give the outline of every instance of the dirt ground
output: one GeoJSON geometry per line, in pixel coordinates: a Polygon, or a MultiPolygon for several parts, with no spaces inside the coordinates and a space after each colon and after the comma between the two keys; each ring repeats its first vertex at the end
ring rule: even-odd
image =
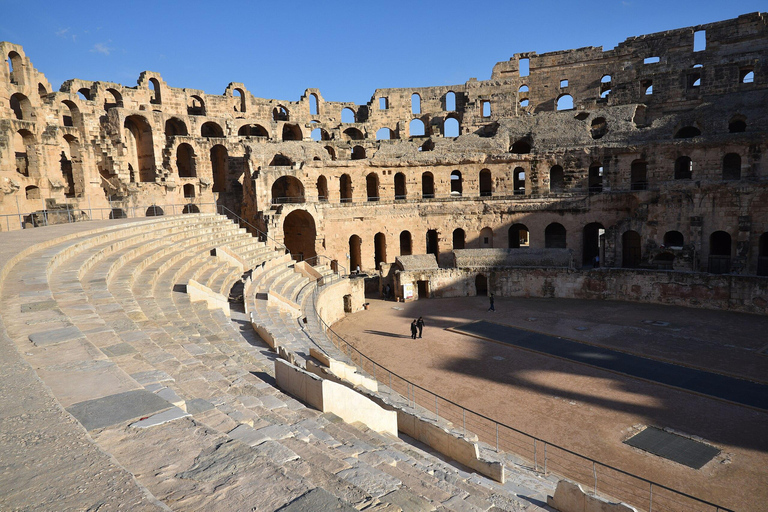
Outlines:
{"type": "Polygon", "coordinates": [[[768,510],[768,411],[757,410],[549,356],[448,331],[444,329],[481,319],[567,338],[768,384],[768,318],[754,315],[633,303],[550,299],[496,298],[496,312],[489,312],[487,297],[422,300],[405,304],[371,298],[369,310],[351,315],[332,326],[334,330],[374,361],[425,388],[468,408],[539,438],[667,486],[735,510],[768,510]],[[622,442],[645,424],[665,428],[700,439],[721,449],[721,453],[698,471],[629,446],[622,442]],[[410,339],[410,321],[423,315],[425,324],[423,339],[410,339]]]}

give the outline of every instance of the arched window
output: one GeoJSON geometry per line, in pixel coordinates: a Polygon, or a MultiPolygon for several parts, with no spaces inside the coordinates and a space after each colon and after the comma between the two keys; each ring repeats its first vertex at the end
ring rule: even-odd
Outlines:
{"type": "Polygon", "coordinates": [[[217,123],[209,121],[203,124],[201,128],[201,136],[205,138],[223,138],[224,134],[222,128],[217,123]]]}
{"type": "Polygon", "coordinates": [[[267,130],[262,126],[258,124],[250,124],[241,126],[238,131],[238,136],[249,137],[263,137],[268,138],[269,134],[267,130]]]}
{"type": "Polygon", "coordinates": [[[508,244],[509,248],[525,248],[529,247],[529,230],[524,224],[513,224],[508,231],[508,244]]]}
{"type": "Polygon", "coordinates": [[[13,112],[16,119],[23,120],[29,120],[31,117],[31,104],[26,96],[19,93],[14,93],[10,99],[10,107],[13,112]]]}
{"type": "Polygon", "coordinates": [[[415,93],[413,94],[412,95],[411,102],[411,106],[412,114],[420,114],[421,112],[421,98],[419,94],[415,93]]]}
{"type": "Polygon", "coordinates": [[[561,96],[557,100],[557,106],[556,111],[568,110],[572,110],[574,107],[573,103],[573,99],[571,95],[566,94],[561,96]]]}
{"type": "Polygon", "coordinates": [[[22,76],[22,67],[23,63],[20,55],[16,51],[11,51],[8,55],[7,61],[10,80],[11,84],[18,84],[22,76]]]}
{"type": "Polygon", "coordinates": [[[479,240],[481,248],[493,248],[493,230],[489,227],[484,227],[480,232],[479,240]]]}
{"type": "Polygon", "coordinates": [[[739,180],[741,176],[741,156],[735,153],[728,153],[723,157],[722,180],[739,180]]]}
{"type": "Polygon", "coordinates": [[[734,116],[729,122],[729,133],[742,133],[746,131],[746,119],[742,116],[734,116]]]}
{"type": "Polygon", "coordinates": [[[622,267],[627,268],[635,268],[639,266],[641,262],[641,240],[640,235],[635,231],[631,230],[623,233],[622,238],[622,267]]]}
{"type": "Polygon", "coordinates": [[[715,274],[724,274],[730,272],[731,258],[731,238],[730,234],[724,231],[715,231],[710,235],[709,242],[709,251],[708,272],[715,274]]]}
{"type": "Polygon", "coordinates": [[[183,187],[183,192],[184,198],[191,199],[195,197],[195,186],[192,184],[185,184],[183,187]]]}
{"type": "Polygon", "coordinates": [[[560,165],[556,165],[550,168],[550,173],[549,177],[550,179],[550,183],[549,187],[551,192],[562,192],[564,189],[564,170],[560,165]]]}
{"type": "Polygon", "coordinates": [[[663,243],[666,248],[673,249],[682,249],[684,245],[684,238],[681,232],[675,231],[667,231],[664,236],[663,243]]]}
{"type": "Polygon", "coordinates": [[[316,94],[312,93],[309,97],[309,101],[310,115],[318,115],[319,111],[319,105],[318,98],[316,94]]]}
{"type": "Polygon", "coordinates": [[[380,128],[376,133],[376,140],[389,140],[393,138],[392,136],[392,132],[389,128],[383,127],[385,128],[380,128]]]}
{"type": "Polygon", "coordinates": [[[604,246],[604,236],[605,230],[602,224],[595,222],[586,225],[583,229],[582,266],[591,267],[595,267],[599,266],[600,251],[604,246]]]}
{"type": "Polygon", "coordinates": [[[364,135],[359,129],[350,127],[343,131],[343,135],[345,140],[364,140],[364,135]]]}
{"type": "Polygon", "coordinates": [[[464,229],[458,228],[453,231],[452,238],[452,246],[454,250],[460,250],[465,248],[466,239],[466,235],[464,229]]]}
{"type": "Polygon", "coordinates": [[[154,205],[152,205],[147,208],[145,214],[146,217],[162,216],[164,215],[164,211],[160,206],[154,205]]]}
{"type": "Polygon", "coordinates": [[[16,172],[25,176],[30,176],[33,167],[31,158],[34,153],[32,150],[35,142],[34,136],[27,130],[20,130],[13,135],[13,148],[15,159],[16,172]]]}
{"type": "Polygon", "coordinates": [[[482,169],[479,174],[479,192],[481,197],[487,197],[492,195],[492,178],[491,171],[487,169],[482,169]]]}
{"type": "Polygon", "coordinates": [[[456,96],[454,92],[450,91],[444,96],[444,110],[448,112],[455,111],[456,109],[456,96]]]}
{"type": "Polygon", "coordinates": [[[677,131],[674,136],[675,139],[682,138],[692,138],[701,135],[701,131],[697,127],[693,126],[684,126],[677,131]]]}
{"type": "Polygon", "coordinates": [[[425,126],[424,122],[420,119],[413,119],[409,125],[409,135],[412,137],[421,136],[425,136],[425,126]]]}
{"type": "Polygon", "coordinates": [[[383,233],[379,232],[374,237],[374,256],[375,268],[380,268],[381,263],[387,263],[386,246],[386,237],[383,233]]]}
{"type": "Polygon", "coordinates": [[[601,78],[600,91],[600,98],[606,98],[610,93],[612,86],[612,79],[611,75],[605,75],[601,78]]]}
{"type": "Polygon", "coordinates": [[[318,200],[322,202],[328,202],[328,191],[327,180],[324,175],[320,175],[317,180],[316,186],[317,188],[318,200]]]}
{"type": "Polygon", "coordinates": [[[271,188],[272,204],[297,203],[305,203],[304,188],[300,180],[292,176],[280,176],[273,184],[271,188]]]}
{"type": "Polygon", "coordinates": [[[648,189],[647,170],[647,163],[641,160],[636,160],[631,163],[630,174],[630,189],[634,191],[646,190],[648,189]]]}
{"type": "Polygon", "coordinates": [[[79,110],[74,102],[67,100],[61,102],[62,122],[63,126],[73,127],[75,118],[79,111],[79,110]]]}
{"type": "Polygon", "coordinates": [[[273,121],[289,121],[289,112],[284,106],[280,105],[273,109],[272,114],[273,121]]]}
{"type": "Polygon", "coordinates": [[[37,199],[41,199],[40,190],[37,186],[27,186],[25,189],[25,195],[26,199],[30,200],[37,199]]]}
{"type": "Polygon", "coordinates": [[[247,108],[245,92],[239,88],[235,88],[233,91],[233,97],[235,101],[234,106],[234,112],[245,113],[247,108]]]}
{"type": "Polygon", "coordinates": [[[443,129],[443,137],[455,137],[459,136],[460,130],[460,126],[459,122],[456,118],[450,117],[445,119],[443,129]]]}
{"type": "Polygon", "coordinates": [[[123,105],[122,95],[116,89],[110,88],[109,90],[108,88],[104,97],[104,109],[108,110],[111,108],[122,107],[123,105]]]}
{"type": "Polygon", "coordinates": [[[379,201],[379,179],[377,173],[371,171],[366,177],[367,201],[379,201]]]}
{"type": "Polygon", "coordinates": [[[434,254],[436,257],[439,253],[438,236],[438,232],[434,229],[427,230],[426,239],[426,250],[427,254],[434,254]]]}
{"type": "Polygon", "coordinates": [[[366,157],[366,153],[365,149],[361,146],[356,146],[352,149],[351,158],[352,160],[356,160],[365,159],[366,157]]]}
{"type": "Polygon", "coordinates": [[[124,124],[123,139],[127,148],[127,154],[128,164],[134,171],[138,170],[139,174],[139,178],[141,182],[154,182],[156,177],[156,166],[154,156],[154,150],[151,126],[144,116],[136,115],[131,115],[125,119],[124,124]]]}
{"type": "Polygon", "coordinates": [[[161,104],[161,94],[159,81],[155,78],[149,78],[149,87],[152,92],[152,95],[150,101],[151,104],[161,104]]]}
{"type": "Polygon", "coordinates": [[[347,174],[343,174],[340,178],[340,202],[352,202],[352,184],[350,176],[347,174]]]}
{"type": "Polygon", "coordinates": [[[521,167],[516,167],[513,172],[513,195],[525,195],[525,170],[521,167]]]}
{"type": "Polygon", "coordinates": [[[429,199],[435,197],[434,184],[434,177],[431,172],[427,171],[422,174],[422,199],[429,199]]]}
{"type": "Polygon", "coordinates": [[[190,115],[205,116],[205,104],[203,100],[200,96],[194,95],[188,98],[187,103],[187,114],[190,115]]]}
{"type": "Polygon", "coordinates": [[[674,179],[678,180],[681,179],[692,179],[692,161],[690,157],[686,156],[681,156],[676,159],[675,163],[674,172],[674,179]]]}
{"type": "Polygon", "coordinates": [[[603,117],[598,117],[593,119],[591,123],[590,132],[591,137],[595,140],[602,138],[608,131],[607,120],[603,117]]]}
{"type": "Polygon", "coordinates": [[[280,153],[276,153],[270,162],[269,166],[277,166],[290,167],[294,165],[291,159],[280,153]]]}
{"type": "Polygon", "coordinates": [[[348,107],[343,109],[341,115],[341,119],[342,123],[354,123],[356,122],[355,111],[348,107]]]}
{"type": "Polygon", "coordinates": [[[325,146],[325,148],[324,148],[330,157],[332,161],[335,161],[337,159],[336,154],[336,152],[334,148],[330,146],[325,146]]]}
{"type": "Polygon", "coordinates": [[[193,149],[188,143],[184,143],[179,145],[177,149],[176,162],[179,177],[195,178],[194,155],[193,149]]]}
{"type": "Polygon", "coordinates": [[[514,154],[529,154],[531,150],[531,146],[528,141],[523,139],[519,139],[511,146],[510,152],[514,154]]]}
{"type": "Polygon", "coordinates": [[[184,136],[188,135],[186,124],[181,120],[177,118],[171,118],[166,121],[165,126],[165,133],[166,137],[184,136]]]}
{"type": "Polygon", "coordinates": [[[303,137],[302,131],[298,125],[290,124],[284,124],[282,132],[282,141],[302,141],[303,137]]]}
{"type": "Polygon", "coordinates": [[[560,223],[550,223],[545,230],[545,248],[567,248],[566,229],[560,223]]]}
{"type": "Polygon", "coordinates": [[[189,214],[200,213],[199,207],[197,205],[193,204],[187,204],[183,207],[182,211],[182,214],[189,214]]]}
{"type": "Polygon", "coordinates": [[[529,91],[529,87],[526,85],[521,85],[519,88],[518,93],[528,93],[529,91]]]}
{"type": "Polygon", "coordinates": [[[406,185],[406,178],[404,173],[400,172],[395,174],[394,180],[395,196],[395,200],[402,200],[406,199],[407,194],[406,185]]]}
{"type": "Polygon", "coordinates": [[[412,237],[410,232],[406,230],[401,232],[399,237],[400,241],[400,256],[412,255],[412,237]]]}
{"type": "Polygon", "coordinates": [[[462,175],[459,170],[452,171],[450,176],[451,192],[451,196],[461,196],[463,189],[463,184],[462,175]]]}

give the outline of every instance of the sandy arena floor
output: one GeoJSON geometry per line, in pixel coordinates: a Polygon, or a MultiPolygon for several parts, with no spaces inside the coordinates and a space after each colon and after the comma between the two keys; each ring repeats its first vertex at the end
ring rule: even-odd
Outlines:
{"type": "Polygon", "coordinates": [[[496,312],[488,312],[488,300],[483,297],[464,298],[422,300],[406,304],[370,299],[370,309],[347,317],[336,324],[333,329],[377,363],[446,398],[510,426],[595,459],[734,510],[768,510],[768,413],[580,364],[444,330],[449,327],[481,319],[563,337],[768,384],[768,318],[734,313],[630,303],[543,299],[496,298],[496,312]],[[722,450],[721,454],[698,471],[622,444],[640,425],[653,425],[698,437],[722,450]],[[410,321],[423,315],[426,323],[423,339],[410,340],[410,321]]]}

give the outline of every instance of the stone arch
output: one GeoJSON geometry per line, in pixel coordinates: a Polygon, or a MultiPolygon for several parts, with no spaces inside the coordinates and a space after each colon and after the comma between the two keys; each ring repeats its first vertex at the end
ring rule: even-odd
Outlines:
{"type": "Polygon", "coordinates": [[[186,123],[182,120],[176,117],[172,117],[165,121],[165,133],[166,137],[183,136],[188,136],[188,131],[186,123]]]}
{"type": "Polygon", "coordinates": [[[366,175],[366,185],[367,201],[379,201],[380,198],[379,193],[379,178],[377,172],[372,172],[366,175]]]}
{"type": "Polygon", "coordinates": [[[531,145],[529,141],[525,139],[519,139],[513,143],[511,147],[510,152],[514,154],[529,154],[531,151],[531,145]]]}
{"type": "Polygon", "coordinates": [[[550,168],[549,175],[549,188],[551,192],[563,192],[565,183],[564,182],[564,171],[561,165],[555,165],[550,168]]]}
{"type": "Polygon", "coordinates": [[[154,205],[150,205],[145,212],[145,216],[148,217],[158,216],[162,216],[164,215],[164,211],[160,206],[154,205]]]}
{"type": "Polygon", "coordinates": [[[318,200],[322,202],[328,202],[328,190],[327,179],[324,175],[320,175],[317,180],[316,185],[318,197],[318,200]]]}
{"type": "Polygon", "coordinates": [[[13,112],[16,119],[21,120],[30,120],[32,116],[32,107],[28,98],[24,95],[20,93],[15,93],[10,98],[10,107],[13,112]]]}
{"type": "Polygon", "coordinates": [[[228,153],[226,148],[222,145],[219,144],[212,147],[210,151],[210,158],[212,170],[213,183],[213,187],[212,191],[222,193],[226,191],[228,163],[228,153]]]}
{"type": "Polygon", "coordinates": [[[466,234],[463,228],[458,228],[453,231],[452,236],[452,248],[455,250],[460,250],[465,248],[466,242],[466,234]]]}
{"type": "Polygon", "coordinates": [[[152,104],[161,104],[162,102],[160,83],[156,78],[153,77],[149,79],[148,84],[149,87],[153,92],[150,102],[152,104]]]}
{"type": "Polygon", "coordinates": [[[333,162],[334,162],[337,158],[335,149],[331,146],[325,146],[325,150],[328,154],[333,162]]]}
{"type": "Polygon", "coordinates": [[[493,237],[493,230],[489,227],[485,227],[481,229],[479,237],[479,246],[482,248],[494,248],[493,237]]]}
{"type": "Polygon", "coordinates": [[[545,227],[545,248],[567,248],[567,233],[565,228],[561,223],[554,222],[545,227]]]}
{"type": "Polygon", "coordinates": [[[281,153],[277,153],[270,162],[268,166],[281,166],[292,167],[294,163],[292,160],[281,153]]]}
{"type": "Polygon", "coordinates": [[[245,124],[239,128],[238,132],[238,136],[245,137],[262,137],[269,138],[269,134],[267,130],[262,125],[258,124],[245,124]]]}
{"type": "Polygon", "coordinates": [[[455,170],[450,173],[450,178],[451,196],[461,196],[463,192],[463,180],[461,171],[455,170]]]}
{"type": "Polygon", "coordinates": [[[341,116],[342,123],[356,123],[356,114],[354,110],[348,107],[344,107],[346,108],[342,109],[341,116]]]}
{"type": "Polygon", "coordinates": [[[222,128],[217,122],[209,121],[204,123],[201,127],[201,136],[205,138],[224,138],[224,133],[222,128]]]}
{"type": "Polygon", "coordinates": [[[426,250],[427,254],[433,254],[437,257],[439,254],[439,240],[438,233],[436,229],[429,229],[426,234],[426,250]]]}
{"type": "Polygon", "coordinates": [[[459,120],[454,116],[449,116],[444,120],[443,127],[443,137],[458,137],[461,132],[461,128],[459,120]]]}
{"type": "Polygon", "coordinates": [[[284,106],[279,105],[273,109],[272,113],[272,117],[273,121],[288,121],[290,118],[288,110],[284,106]]]}
{"type": "Polygon", "coordinates": [[[25,196],[27,200],[32,200],[39,199],[41,198],[40,191],[39,187],[31,185],[26,187],[25,188],[25,196]]]}
{"type": "Polygon", "coordinates": [[[312,215],[305,210],[294,210],[287,215],[283,223],[284,242],[292,257],[298,261],[301,261],[313,258],[317,256],[315,248],[316,236],[316,228],[315,221],[312,215]]]}
{"type": "Polygon", "coordinates": [[[518,223],[511,225],[508,231],[508,248],[525,248],[529,247],[529,229],[523,224],[518,223]]]}
{"type": "Polygon", "coordinates": [[[80,114],[79,109],[75,103],[69,100],[63,100],[61,103],[62,107],[61,109],[62,121],[62,125],[66,127],[74,127],[77,121],[78,127],[80,123],[79,114],[80,114]]]}
{"type": "Polygon", "coordinates": [[[13,146],[16,168],[16,172],[25,176],[34,175],[36,170],[36,160],[34,152],[35,138],[33,134],[27,130],[23,129],[16,132],[13,137],[13,146]]]}
{"type": "Polygon", "coordinates": [[[273,182],[271,189],[272,204],[293,203],[304,203],[305,201],[303,185],[300,180],[292,176],[281,176],[273,182]]]}
{"type": "Polygon", "coordinates": [[[63,138],[62,151],[60,157],[60,166],[63,178],[67,185],[65,193],[66,197],[82,196],[84,187],[84,174],[80,152],[80,147],[76,137],[70,134],[66,134],[63,138]]]}
{"type": "Polygon", "coordinates": [[[481,273],[476,275],[475,282],[475,288],[477,296],[488,296],[488,278],[483,274],[481,273]]]}
{"type": "Polygon", "coordinates": [[[200,213],[199,207],[197,205],[193,204],[190,203],[185,205],[182,210],[182,214],[200,213]]]}
{"type": "Polygon", "coordinates": [[[340,198],[340,202],[352,202],[352,184],[351,177],[347,174],[343,174],[340,178],[339,182],[340,198]]]}
{"type": "Polygon", "coordinates": [[[409,136],[414,137],[420,137],[426,135],[426,126],[423,120],[419,119],[413,119],[409,124],[409,136]]]}
{"type": "Polygon", "coordinates": [[[556,110],[559,111],[569,110],[573,110],[574,106],[573,97],[568,94],[563,94],[557,98],[556,105],[556,110]]]}
{"type": "Polygon", "coordinates": [[[124,122],[124,140],[127,147],[127,156],[129,165],[134,171],[138,170],[139,174],[139,180],[142,182],[154,182],[156,178],[156,168],[151,126],[145,117],[138,115],[127,116],[124,122]]]}
{"type": "Polygon", "coordinates": [[[414,114],[420,114],[421,112],[421,96],[417,93],[413,93],[411,97],[411,113],[414,114]]]}
{"type": "Polygon", "coordinates": [[[405,174],[401,172],[397,172],[394,177],[394,190],[395,194],[394,196],[395,200],[403,200],[407,198],[406,178],[405,174]]]}
{"type": "Polygon", "coordinates": [[[123,107],[123,100],[122,96],[120,92],[113,88],[108,88],[104,96],[104,110],[109,110],[110,108],[123,107]]]}
{"type": "Polygon", "coordinates": [[[195,186],[192,184],[188,183],[183,185],[183,194],[184,198],[190,199],[194,198],[196,194],[195,191],[195,186]]]}
{"type": "Polygon", "coordinates": [[[343,136],[344,140],[363,140],[364,136],[362,132],[357,128],[351,127],[343,130],[343,136]]]}
{"type": "Polygon", "coordinates": [[[303,134],[301,129],[298,125],[294,124],[284,124],[282,132],[282,141],[301,141],[303,138],[303,134]]]}
{"type": "Polygon", "coordinates": [[[182,143],[177,147],[176,158],[176,165],[179,177],[188,178],[192,178],[196,177],[196,171],[194,161],[195,155],[192,146],[186,143],[182,143]]]}
{"type": "Polygon", "coordinates": [[[482,169],[479,174],[479,193],[481,197],[492,196],[492,175],[490,169],[482,169]]]}
{"type": "Polygon", "coordinates": [[[356,160],[365,159],[366,157],[366,153],[365,149],[361,146],[354,146],[352,150],[351,157],[352,160],[356,160]]]}
{"type": "Polygon", "coordinates": [[[427,171],[422,174],[422,198],[424,199],[435,198],[434,180],[434,176],[431,171],[427,171]]]}
{"type": "Polygon", "coordinates": [[[684,238],[683,234],[678,231],[669,231],[665,233],[663,240],[663,245],[667,248],[682,249],[684,245],[684,238]]]}
{"type": "Polygon", "coordinates": [[[319,115],[319,103],[318,96],[314,93],[310,93],[309,98],[309,111],[310,115],[319,115]]]}
{"type": "Polygon", "coordinates": [[[386,245],[386,236],[383,232],[378,232],[374,237],[374,258],[375,268],[379,269],[381,264],[387,262],[386,245]]]}
{"type": "Polygon", "coordinates": [[[361,252],[362,244],[362,239],[358,235],[354,234],[349,238],[349,247],[350,267],[350,271],[356,271],[361,268],[362,260],[361,252]]]}
{"type": "Polygon", "coordinates": [[[412,236],[410,231],[405,230],[400,233],[399,237],[400,245],[400,256],[412,255],[412,236]]]}
{"type": "Polygon", "coordinates": [[[234,88],[232,92],[234,98],[236,102],[234,108],[235,112],[244,113],[247,111],[246,95],[244,90],[240,88],[234,88]]]}
{"type": "Polygon", "coordinates": [[[23,75],[22,70],[23,64],[23,60],[19,54],[15,51],[9,51],[7,60],[10,82],[13,84],[19,84],[23,75]]]}
{"type": "Polygon", "coordinates": [[[198,116],[202,116],[206,115],[205,101],[198,95],[193,95],[188,98],[187,103],[187,114],[191,116],[193,115],[198,116]]]}
{"type": "Polygon", "coordinates": [[[521,167],[516,167],[513,172],[513,195],[525,195],[525,170],[521,167]]]}

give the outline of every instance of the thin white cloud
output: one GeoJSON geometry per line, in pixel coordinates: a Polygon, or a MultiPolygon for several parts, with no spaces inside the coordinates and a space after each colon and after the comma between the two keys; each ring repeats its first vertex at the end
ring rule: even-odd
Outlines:
{"type": "Polygon", "coordinates": [[[96,43],[90,51],[94,53],[98,53],[102,54],[106,56],[110,55],[110,54],[113,49],[113,48],[107,46],[107,43],[103,43],[99,42],[100,43],[96,43]]]}
{"type": "Polygon", "coordinates": [[[70,27],[66,27],[58,30],[55,33],[56,36],[62,38],[71,38],[73,42],[76,42],[77,36],[78,35],[70,32],[70,27]]]}

